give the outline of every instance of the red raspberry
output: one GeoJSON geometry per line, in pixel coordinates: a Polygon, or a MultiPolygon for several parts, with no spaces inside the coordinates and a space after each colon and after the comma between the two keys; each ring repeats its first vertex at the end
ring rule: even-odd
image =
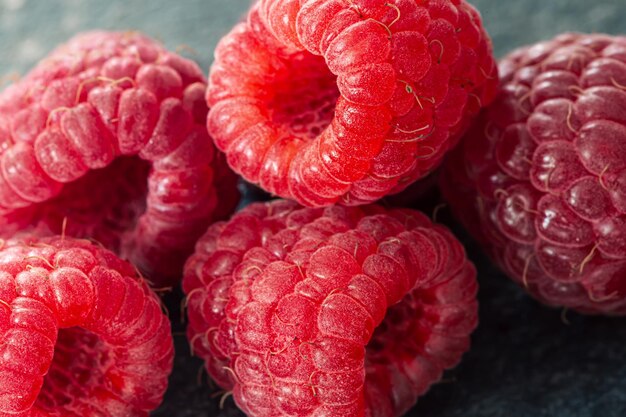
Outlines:
{"type": "Polygon", "coordinates": [[[152,293],[130,264],[122,261],[110,252],[87,241],[61,237],[31,238],[0,243],[0,417],[34,417],[57,416],[72,417],[97,416],[118,417],[145,416],[160,404],[171,372],[174,353],[169,321],[161,310],[158,297],[152,293]]]}
{"type": "Polygon", "coordinates": [[[483,29],[479,14],[464,0],[353,0],[262,0],[250,11],[247,22],[238,25],[218,44],[206,99],[212,108],[208,118],[208,128],[220,149],[226,152],[230,166],[248,180],[277,195],[294,199],[307,206],[325,206],[337,203],[355,206],[400,191],[435,168],[483,104],[489,103],[495,94],[497,73],[489,40],[483,29]]]}
{"type": "Polygon", "coordinates": [[[503,78],[500,95],[472,129],[445,167],[441,186],[459,219],[485,245],[504,271],[539,300],[554,306],[565,306],[585,313],[626,314],[626,111],[626,38],[599,35],[565,34],[553,40],[515,51],[503,60],[500,68],[503,78]]]}
{"type": "Polygon", "coordinates": [[[301,208],[293,202],[280,201],[253,204],[233,217],[231,221],[213,224],[197,244],[196,252],[186,264],[183,286],[187,295],[189,323],[188,334],[194,351],[205,360],[208,372],[224,389],[233,390],[238,405],[250,416],[304,416],[319,417],[398,416],[406,412],[429,387],[440,378],[443,370],[455,366],[470,344],[469,336],[477,324],[477,313],[475,269],[466,258],[462,247],[446,228],[431,223],[423,214],[410,210],[386,210],[378,206],[346,208],[337,206],[324,209],[301,208]]]}
{"type": "Polygon", "coordinates": [[[28,224],[40,223],[60,234],[65,217],[69,224],[67,233],[79,237],[95,237],[111,249],[130,259],[162,285],[180,275],[185,258],[193,251],[193,245],[209,223],[218,203],[216,189],[228,185],[221,195],[222,212],[232,210],[237,198],[236,190],[232,185],[235,177],[225,165],[215,161],[215,150],[204,126],[207,112],[204,96],[206,86],[201,70],[194,63],[168,51],[150,39],[136,33],[93,32],[78,36],[56,50],[27,76],[0,94],[0,226],[6,236],[28,224]]]}

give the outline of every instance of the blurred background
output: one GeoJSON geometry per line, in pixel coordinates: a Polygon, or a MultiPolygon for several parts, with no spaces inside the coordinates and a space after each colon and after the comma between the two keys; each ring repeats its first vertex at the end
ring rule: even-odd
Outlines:
{"type": "MultiPolygon", "coordinates": [[[[409,416],[434,417],[618,417],[626,416],[626,320],[588,317],[543,307],[531,300],[493,268],[471,241],[465,238],[468,252],[479,268],[481,312],[481,324],[474,337],[472,349],[458,368],[450,372],[421,399],[409,416]]],[[[251,0],[0,0],[0,84],[5,84],[27,70],[55,46],[80,31],[92,29],[141,30],[209,69],[215,44],[247,10],[251,0]]],[[[473,4],[481,11],[485,25],[493,38],[496,55],[501,56],[515,47],[547,38],[564,31],[603,32],[613,34],[626,34],[626,0],[472,0],[473,4]]],[[[177,311],[176,295],[172,295],[170,301],[176,334],[177,352],[176,368],[165,404],[153,415],[164,417],[210,417],[242,416],[229,399],[220,410],[220,395],[201,372],[201,363],[190,357],[177,311]]],[[[444,210],[439,218],[461,233],[444,210]]]]}
{"type": "MultiPolygon", "coordinates": [[[[136,29],[160,39],[170,48],[186,46],[191,47],[197,54],[196,59],[206,68],[212,60],[212,51],[219,38],[236,22],[243,16],[252,0],[107,0],[0,0],[0,73],[22,72],[28,69],[53,46],[79,31],[97,28],[108,29],[136,29]]],[[[493,39],[496,55],[501,56],[513,47],[547,38],[564,31],[604,32],[616,34],[626,32],[626,3],[622,0],[517,0],[513,1],[493,0],[472,0],[473,4],[481,11],[485,24],[493,39]]],[[[184,53],[193,54],[190,49],[182,47],[184,53]]]]}

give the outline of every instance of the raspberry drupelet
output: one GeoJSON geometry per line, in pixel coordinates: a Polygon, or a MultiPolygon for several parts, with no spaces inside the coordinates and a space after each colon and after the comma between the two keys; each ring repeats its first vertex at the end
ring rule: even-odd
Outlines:
{"type": "Polygon", "coordinates": [[[60,233],[67,218],[67,234],[97,239],[114,251],[131,260],[160,285],[169,285],[181,274],[183,261],[192,252],[194,243],[217,212],[227,216],[237,202],[236,179],[215,149],[205,127],[207,111],[204,95],[206,88],[204,76],[196,64],[164,49],[160,44],[138,33],[92,32],[79,35],[57,49],[26,76],[0,93],[0,227],[5,237],[30,225],[60,233]]]}
{"type": "Polygon", "coordinates": [[[63,237],[33,238],[25,237],[20,240],[0,241],[0,417],[83,417],[88,416],[123,417],[145,417],[161,403],[172,367],[174,352],[169,320],[162,311],[158,298],[138,275],[133,266],[106,250],[87,241],[63,237]]]}
{"type": "Polygon", "coordinates": [[[183,286],[186,293],[189,320],[188,335],[194,352],[205,360],[208,373],[224,390],[232,390],[238,406],[251,417],[297,416],[319,417],[400,416],[413,406],[417,398],[441,377],[443,370],[455,366],[469,346],[471,333],[477,325],[477,311],[475,269],[465,256],[462,246],[446,228],[432,224],[423,214],[407,209],[386,210],[379,206],[312,208],[303,208],[292,202],[279,200],[269,203],[256,203],[239,212],[228,222],[214,223],[197,244],[196,253],[187,261],[183,286]]]}
{"type": "Polygon", "coordinates": [[[497,83],[497,71],[488,37],[483,28],[478,12],[463,0],[307,0],[261,0],[251,9],[246,22],[238,24],[218,45],[209,78],[207,101],[211,109],[206,124],[218,147],[226,153],[230,166],[247,180],[278,196],[294,199],[305,206],[356,205],[367,203],[400,191],[435,168],[482,106],[492,101],[497,83]]]}
{"type": "Polygon", "coordinates": [[[446,164],[442,176],[442,189],[458,218],[486,248],[504,271],[539,300],[550,305],[567,307],[584,313],[626,315],[626,38],[602,35],[564,34],[552,40],[519,49],[505,58],[500,65],[502,84],[499,96],[490,108],[486,109],[446,164]]]}

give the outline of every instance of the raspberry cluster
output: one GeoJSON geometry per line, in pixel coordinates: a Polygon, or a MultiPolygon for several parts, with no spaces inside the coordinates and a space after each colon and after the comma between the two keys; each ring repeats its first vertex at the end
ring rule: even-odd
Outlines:
{"type": "Polygon", "coordinates": [[[206,85],[202,72],[196,64],[168,51],[152,40],[137,33],[93,32],[79,35],[55,51],[26,76],[0,93],[0,233],[6,237],[30,225],[59,234],[67,218],[67,232],[71,235],[98,239],[111,249],[131,260],[160,285],[173,284],[196,240],[218,211],[227,216],[237,202],[236,178],[218,157],[204,126],[207,110],[204,100],[206,85]],[[217,190],[222,191],[218,210],[217,190]]]}
{"type": "MultiPolygon", "coordinates": [[[[402,190],[435,169],[482,108],[496,97],[497,73],[490,42],[477,11],[463,0],[260,0],[218,45],[208,85],[199,67],[139,33],[92,32],[78,35],[49,55],[35,69],[0,94],[0,239],[0,269],[0,417],[89,416],[123,417],[146,416],[161,403],[174,357],[169,320],[139,270],[156,286],[176,285],[183,269],[191,345],[220,387],[233,392],[236,402],[250,417],[396,417],[403,414],[469,349],[470,335],[477,325],[476,271],[453,234],[416,211],[365,204],[402,190]],[[238,202],[237,178],[230,168],[271,193],[293,199],[252,204],[227,221],[238,202]]],[[[600,176],[610,181],[607,167],[600,176]]]]}
{"type": "Polygon", "coordinates": [[[245,22],[238,25],[218,44],[210,74],[207,102],[211,108],[207,124],[217,146],[226,153],[230,166],[245,178],[275,195],[293,199],[306,206],[360,205],[402,190],[434,169],[463,132],[474,115],[494,98],[497,81],[496,69],[489,41],[476,10],[465,1],[365,0],[261,0],[252,8],[245,22]]]}
{"type": "Polygon", "coordinates": [[[87,241],[61,237],[42,238],[26,237],[20,240],[0,241],[0,417],[89,416],[145,416],[160,404],[172,366],[174,353],[169,320],[162,312],[160,302],[130,264],[121,260],[110,252],[87,241]]]}
{"type": "Polygon", "coordinates": [[[626,112],[626,38],[601,35],[566,34],[549,41],[517,50],[505,58],[500,65],[502,80],[500,96],[483,114],[446,165],[442,178],[442,188],[458,217],[507,273],[538,299],[551,305],[568,307],[586,313],[626,315],[626,112]]]}
{"type": "Polygon", "coordinates": [[[571,34],[513,52],[501,62],[502,80],[497,98],[498,70],[478,12],[464,0],[257,0],[246,17],[218,45],[208,83],[199,67],[139,33],[92,32],[77,36],[45,58],[32,72],[0,93],[0,239],[0,271],[0,417],[93,416],[120,417],[146,416],[162,402],[174,356],[170,323],[139,269],[156,285],[176,284],[183,270],[190,344],[213,378],[250,417],[399,417],[468,350],[477,321],[476,271],[452,233],[415,211],[366,204],[403,189],[432,172],[471,124],[471,129],[443,169],[440,184],[456,215],[509,275],[542,302],[592,313],[626,316],[626,37],[571,34]],[[249,181],[286,200],[252,204],[229,219],[239,199],[232,169],[249,181]]]}
{"type": "Polygon", "coordinates": [[[232,390],[238,406],[250,416],[400,416],[440,377],[443,370],[455,366],[469,346],[469,336],[477,324],[476,284],[474,267],[466,258],[462,247],[446,228],[432,224],[423,214],[407,209],[387,210],[377,206],[314,208],[302,208],[293,202],[280,201],[252,204],[228,221],[213,224],[197,244],[196,252],[186,264],[183,286],[187,296],[189,322],[188,335],[195,353],[205,359],[209,374],[223,389],[232,390]]]}

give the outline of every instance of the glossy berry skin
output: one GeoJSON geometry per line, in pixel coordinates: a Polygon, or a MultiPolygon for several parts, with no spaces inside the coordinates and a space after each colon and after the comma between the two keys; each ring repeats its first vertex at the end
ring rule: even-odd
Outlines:
{"type": "Polygon", "coordinates": [[[184,260],[192,252],[194,243],[219,209],[229,215],[237,200],[234,175],[220,159],[204,126],[207,112],[204,96],[206,85],[202,72],[196,64],[164,49],[160,44],[138,33],[92,32],[79,35],[54,51],[26,76],[0,93],[0,228],[5,238],[29,225],[61,234],[65,218],[69,235],[98,239],[114,251],[131,260],[160,285],[167,285],[179,278],[184,260]]]}
{"type": "Polygon", "coordinates": [[[553,306],[562,306],[586,313],[622,315],[626,313],[626,38],[600,35],[566,34],[546,42],[517,50],[503,60],[500,66],[502,77],[501,93],[492,106],[485,111],[446,164],[442,177],[442,188],[455,213],[475,237],[481,241],[503,270],[539,300],[553,306]]]}
{"type": "Polygon", "coordinates": [[[386,210],[379,206],[312,208],[303,208],[292,202],[278,200],[268,203],[256,203],[239,212],[230,221],[213,224],[197,244],[196,253],[187,261],[183,285],[187,298],[189,324],[188,335],[194,352],[205,360],[208,373],[224,389],[233,391],[238,406],[251,417],[298,416],[322,417],[401,416],[435,382],[439,380],[444,369],[454,367],[469,347],[471,333],[477,325],[477,313],[475,269],[466,258],[462,246],[446,228],[433,224],[422,214],[408,209],[386,210]]]}
{"type": "Polygon", "coordinates": [[[81,417],[88,416],[121,417],[146,416],[161,403],[172,367],[174,353],[169,320],[161,310],[159,300],[132,266],[108,251],[87,241],[64,237],[34,238],[24,236],[21,240],[0,241],[0,417],[81,417]]]}
{"type": "Polygon", "coordinates": [[[360,205],[400,191],[434,169],[480,109],[493,99],[497,82],[497,72],[489,41],[476,10],[463,0],[353,0],[260,0],[250,12],[247,21],[239,24],[219,42],[210,74],[207,101],[211,109],[206,124],[218,147],[226,153],[230,166],[247,180],[278,196],[297,200],[302,205],[314,207],[336,204],[360,205]]]}

